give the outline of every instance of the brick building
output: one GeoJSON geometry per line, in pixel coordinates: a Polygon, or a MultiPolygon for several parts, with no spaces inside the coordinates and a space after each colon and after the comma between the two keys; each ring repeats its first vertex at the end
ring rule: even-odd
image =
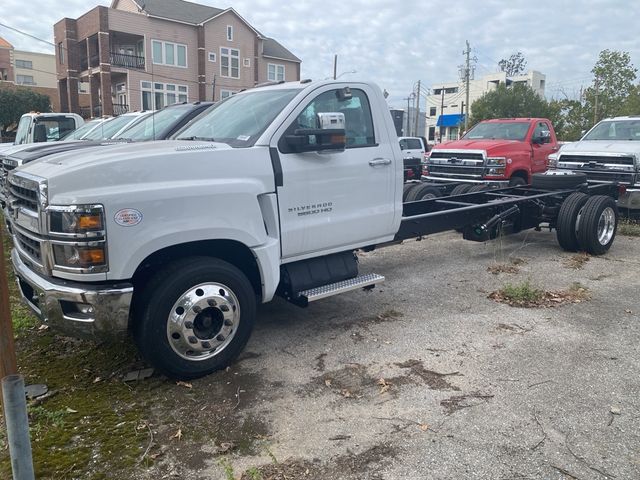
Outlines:
{"type": "Polygon", "coordinates": [[[157,109],[176,102],[204,100],[220,100],[238,91],[266,81],[291,81],[300,79],[300,59],[275,40],[261,34],[231,8],[220,9],[179,0],[113,0],[110,8],[98,6],[76,19],[64,18],[54,25],[58,85],[61,109],[82,114],[78,98],[78,88],[85,88],[90,94],[91,114],[114,114],[143,109],[157,109]]]}

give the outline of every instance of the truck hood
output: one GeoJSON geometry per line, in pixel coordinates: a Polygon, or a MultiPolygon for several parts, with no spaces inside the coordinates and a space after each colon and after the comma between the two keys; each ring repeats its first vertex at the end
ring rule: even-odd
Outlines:
{"type": "Polygon", "coordinates": [[[5,153],[6,156],[18,161],[22,164],[25,164],[43,157],[60,153],[108,144],[97,141],[89,141],[77,140],[79,141],[57,142],[44,144],[24,145],[22,149],[13,149],[5,153]]]}
{"type": "Polygon", "coordinates": [[[461,140],[445,142],[434,147],[432,151],[443,150],[453,150],[457,149],[466,150],[486,150],[488,153],[497,150],[513,150],[522,148],[524,142],[513,140],[493,140],[489,139],[475,140],[467,140],[463,139],[461,140]]]}
{"type": "Polygon", "coordinates": [[[603,140],[599,141],[580,141],[566,144],[561,147],[560,154],[568,154],[584,152],[622,153],[631,154],[640,154],[640,141],[610,141],[603,140]]]}
{"type": "Polygon", "coordinates": [[[213,178],[226,178],[226,170],[234,171],[235,167],[229,166],[237,155],[241,155],[248,149],[233,149],[226,144],[210,142],[166,140],[128,144],[98,146],[60,153],[48,156],[39,161],[29,163],[15,170],[16,173],[23,172],[47,179],[51,202],[73,202],[82,197],[95,197],[98,191],[106,192],[111,190],[121,192],[134,191],[145,188],[145,184],[167,184],[174,181],[197,182],[207,176],[213,178]],[[221,166],[221,161],[225,161],[226,169],[221,166]]]}

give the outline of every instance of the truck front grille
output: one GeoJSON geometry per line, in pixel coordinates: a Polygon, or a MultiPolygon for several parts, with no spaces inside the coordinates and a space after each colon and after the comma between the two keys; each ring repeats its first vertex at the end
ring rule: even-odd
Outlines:
{"type": "Polygon", "coordinates": [[[8,192],[8,199],[12,208],[19,207],[23,207],[34,212],[38,212],[38,194],[35,190],[16,185],[10,182],[8,192]]]}
{"type": "Polygon", "coordinates": [[[21,250],[34,260],[41,264],[42,260],[41,246],[39,241],[33,239],[25,235],[18,231],[16,231],[14,237],[17,242],[20,249],[21,250]]]}
{"type": "Polygon", "coordinates": [[[620,165],[633,166],[635,160],[633,156],[609,156],[590,154],[586,155],[574,154],[561,154],[559,158],[559,162],[563,162],[589,164],[595,164],[599,166],[616,165],[620,165]]]}
{"type": "Polygon", "coordinates": [[[430,155],[430,159],[445,159],[456,158],[460,160],[466,160],[464,159],[475,160],[479,160],[483,162],[484,158],[482,153],[469,152],[464,152],[464,153],[448,151],[444,150],[440,151],[436,150],[433,150],[430,155]]]}
{"type": "Polygon", "coordinates": [[[634,185],[637,180],[637,175],[632,172],[623,172],[619,170],[601,168],[595,169],[590,168],[586,165],[584,166],[562,166],[557,169],[562,170],[568,170],[581,173],[586,174],[588,180],[600,182],[616,182],[627,185],[634,185]]]}
{"type": "Polygon", "coordinates": [[[429,164],[428,169],[429,175],[438,176],[457,176],[478,177],[482,177],[483,173],[483,167],[459,166],[454,166],[433,164],[429,164]]]}

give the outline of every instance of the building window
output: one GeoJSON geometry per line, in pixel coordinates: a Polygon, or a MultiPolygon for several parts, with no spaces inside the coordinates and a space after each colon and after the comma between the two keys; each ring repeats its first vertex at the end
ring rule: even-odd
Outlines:
{"type": "Polygon", "coordinates": [[[64,43],[60,42],[58,44],[58,52],[59,62],[60,64],[64,64],[65,63],[64,56],[64,49],[63,44],[64,43]]]}
{"type": "Polygon", "coordinates": [[[16,68],[29,69],[33,69],[32,61],[15,59],[15,66],[16,68]]]}
{"type": "Polygon", "coordinates": [[[240,78],[239,71],[239,64],[240,54],[239,50],[230,48],[221,47],[220,52],[221,63],[220,67],[221,77],[240,78]]]}
{"type": "Polygon", "coordinates": [[[187,49],[186,45],[178,44],[170,42],[165,42],[157,40],[152,40],[152,59],[154,64],[182,67],[185,68],[187,67],[186,53],[187,49]]]}
{"type": "Polygon", "coordinates": [[[430,126],[428,132],[428,140],[431,141],[435,141],[435,133],[436,127],[434,126],[430,126]]]}
{"type": "Polygon", "coordinates": [[[272,64],[268,64],[268,78],[267,76],[268,81],[285,81],[285,66],[283,65],[272,64]]]}
{"type": "Polygon", "coordinates": [[[216,61],[216,53],[212,52],[209,52],[208,55],[208,60],[215,63],[216,61]]]}
{"type": "Polygon", "coordinates": [[[250,60],[249,58],[245,58],[244,60],[243,58],[243,63],[244,67],[250,67],[251,63],[250,64],[250,60]]]}
{"type": "Polygon", "coordinates": [[[236,94],[236,92],[229,90],[221,89],[220,92],[220,99],[223,100],[231,96],[236,94]]]}
{"type": "Polygon", "coordinates": [[[22,85],[37,85],[34,81],[34,77],[31,75],[17,75],[16,78],[16,83],[22,85]]]}
{"type": "Polygon", "coordinates": [[[436,116],[436,107],[430,107],[429,114],[430,117],[432,117],[436,116]]]}
{"type": "Polygon", "coordinates": [[[233,41],[233,26],[228,25],[226,28],[226,35],[227,41],[233,41]]]}
{"type": "Polygon", "coordinates": [[[188,101],[188,88],[184,85],[157,83],[153,83],[146,81],[141,81],[142,109],[147,110],[160,109],[165,106],[188,101]]]}

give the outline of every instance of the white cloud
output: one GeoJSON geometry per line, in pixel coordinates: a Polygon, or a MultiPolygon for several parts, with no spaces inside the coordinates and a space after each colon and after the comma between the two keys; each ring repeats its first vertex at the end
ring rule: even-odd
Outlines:
{"type": "MultiPolygon", "coordinates": [[[[331,0],[282,3],[271,0],[238,0],[230,4],[202,0],[198,3],[224,8],[231,6],[262,33],[275,38],[303,60],[302,77],[317,79],[333,75],[333,55],[338,54],[338,73],[357,70],[357,74],[344,74],[343,79],[370,79],[390,91],[390,102],[400,107],[418,79],[427,88],[432,84],[454,81],[458,78],[458,65],[463,64],[462,52],[468,39],[477,60],[477,76],[497,70],[497,61],[520,50],[526,56],[528,67],[547,74],[547,94],[559,96],[569,94],[590,83],[590,71],[602,49],[629,50],[633,62],[640,63],[640,45],[635,36],[637,19],[640,15],[640,3],[602,0],[585,0],[581,2],[512,0],[507,3],[500,0],[461,0],[452,3],[412,0],[401,2],[389,0],[331,0]]],[[[24,1],[4,0],[1,22],[52,42],[53,26],[62,16],[77,18],[95,5],[79,0],[70,0],[54,5],[52,1],[36,0],[29,1],[29,11],[38,13],[36,17],[25,16],[24,1]]],[[[0,35],[20,49],[52,51],[51,47],[0,27],[0,35]]],[[[96,4],[109,5],[111,0],[100,0],[96,4]]]]}

